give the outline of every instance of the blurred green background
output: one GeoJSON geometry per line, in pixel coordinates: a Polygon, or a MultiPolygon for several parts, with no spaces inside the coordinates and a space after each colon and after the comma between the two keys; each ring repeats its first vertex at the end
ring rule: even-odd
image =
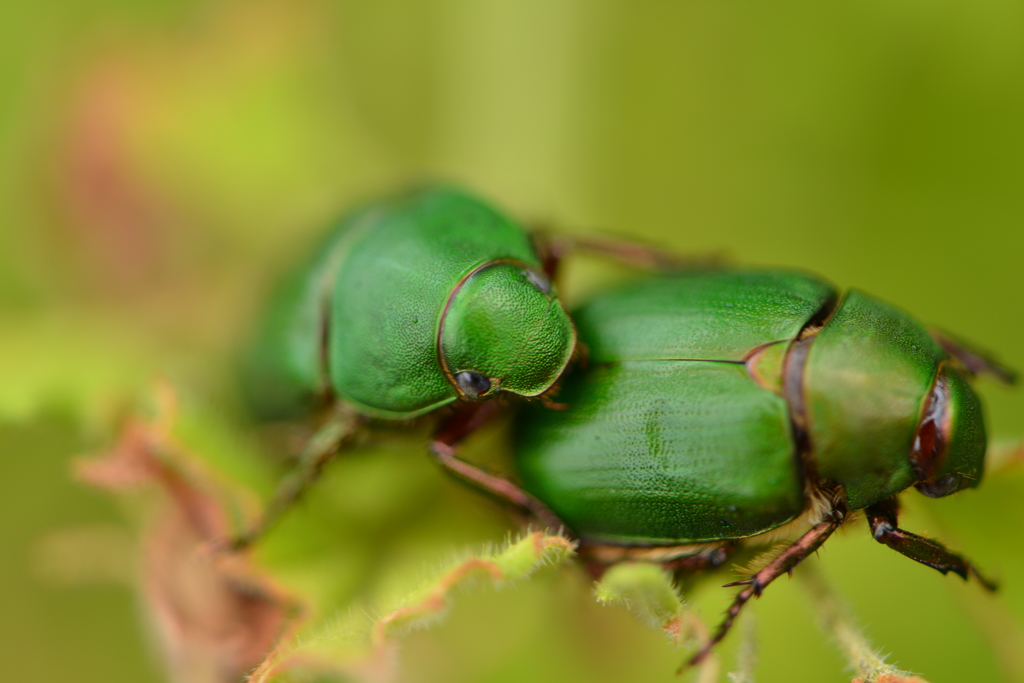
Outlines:
{"type": "MultiPolygon", "coordinates": [[[[659,2],[349,2],[322,0],[41,0],[0,5],[0,557],[0,660],[6,681],[162,681],[131,586],[133,539],[115,502],[70,480],[71,456],[109,446],[118,420],[159,375],[168,377],[181,395],[195,449],[227,462],[263,449],[237,419],[229,372],[231,356],[269,280],[345,206],[423,178],[455,179],[518,215],[566,230],[604,229],[689,252],[723,251],[741,263],[801,267],[899,304],[923,319],[976,341],[1019,370],[1024,364],[1024,5],[1003,0],[856,3],[689,1],[659,2]]],[[[839,535],[821,553],[820,568],[851,603],[873,639],[896,661],[933,682],[1024,680],[1024,665],[995,653],[1024,647],[1024,472],[992,476],[981,489],[936,502],[908,493],[905,527],[942,538],[1005,582],[998,597],[925,569],[872,542],[864,525],[839,535]]],[[[310,500],[270,538],[262,557],[288,587],[318,596],[323,614],[365,610],[395,575],[419,575],[462,548],[500,539],[512,525],[501,511],[444,478],[422,452],[423,432],[337,462],[310,500]]],[[[573,568],[545,572],[515,589],[461,594],[446,622],[405,642],[403,677],[411,681],[671,680],[680,656],[622,608],[595,606],[583,571],[573,568]]],[[[759,681],[849,681],[795,582],[779,581],[755,607],[760,646],[759,681]]],[[[1024,394],[982,383],[992,435],[1024,437],[1024,394]]],[[[712,580],[692,596],[704,616],[715,621],[730,594],[712,580]]],[[[594,282],[584,268],[569,269],[570,300],[594,282]]],[[[721,648],[727,666],[736,644],[721,648]]]]}

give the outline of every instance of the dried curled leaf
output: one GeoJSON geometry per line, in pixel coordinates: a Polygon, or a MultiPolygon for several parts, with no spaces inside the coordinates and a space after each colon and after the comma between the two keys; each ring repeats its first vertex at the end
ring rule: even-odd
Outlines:
{"type": "Polygon", "coordinates": [[[140,585],[145,606],[172,679],[184,683],[234,683],[261,664],[294,619],[298,610],[295,602],[252,566],[245,554],[219,555],[206,550],[231,531],[223,500],[209,492],[215,487],[197,468],[188,469],[192,458],[168,435],[169,408],[165,405],[163,421],[132,420],[124,427],[119,441],[108,453],[79,463],[75,471],[81,480],[119,496],[137,493],[156,497],[154,513],[143,531],[140,585]]]}
{"type": "Polygon", "coordinates": [[[813,563],[804,563],[797,573],[815,608],[817,618],[822,629],[833,638],[852,669],[859,674],[851,683],[927,683],[926,680],[888,664],[856,624],[848,608],[820,574],[813,563]]]}

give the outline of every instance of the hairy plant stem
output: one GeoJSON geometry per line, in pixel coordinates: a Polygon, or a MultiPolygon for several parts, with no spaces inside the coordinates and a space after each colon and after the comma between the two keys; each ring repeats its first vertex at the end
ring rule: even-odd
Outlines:
{"type": "Polygon", "coordinates": [[[857,677],[853,680],[859,683],[896,683],[900,682],[927,683],[923,679],[887,664],[859,627],[855,623],[848,607],[830,587],[813,562],[803,563],[797,574],[814,607],[820,627],[833,638],[857,677]]]}

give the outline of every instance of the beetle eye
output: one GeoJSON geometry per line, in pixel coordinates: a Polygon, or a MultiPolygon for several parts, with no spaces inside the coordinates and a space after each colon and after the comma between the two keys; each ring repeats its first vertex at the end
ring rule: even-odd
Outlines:
{"type": "Polygon", "coordinates": [[[491,389],[491,381],[486,377],[474,371],[461,371],[454,376],[455,382],[460,392],[466,397],[470,399],[476,399],[487,394],[491,389]]]}
{"type": "Polygon", "coordinates": [[[914,485],[921,493],[928,497],[933,498],[943,497],[957,491],[960,485],[960,477],[955,474],[950,474],[931,482],[920,482],[914,485]]]}
{"type": "Polygon", "coordinates": [[[524,270],[523,273],[528,280],[540,291],[545,294],[550,294],[552,290],[552,285],[550,280],[542,273],[532,270],[524,270]]]}

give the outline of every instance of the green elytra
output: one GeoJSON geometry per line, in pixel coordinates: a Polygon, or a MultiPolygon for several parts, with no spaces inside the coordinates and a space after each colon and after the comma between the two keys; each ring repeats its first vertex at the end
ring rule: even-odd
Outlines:
{"type": "Polygon", "coordinates": [[[943,495],[980,483],[986,436],[978,400],[951,357],[919,323],[897,308],[855,290],[840,296],[829,284],[809,275],[787,272],[724,272],[652,277],[599,296],[573,313],[582,342],[587,344],[589,368],[569,374],[558,397],[568,408],[560,412],[528,410],[516,428],[516,459],[524,489],[542,501],[585,542],[628,546],[665,545],[747,538],[774,529],[799,516],[808,506],[808,476],[842,486],[849,509],[869,507],[915,484],[928,495],[943,495]],[[938,415],[938,445],[923,426],[931,414],[938,415]],[[913,455],[929,438],[933,451],[915,459],[913,455]]]}
{"type": "Polygon", "coordinates": [[[243,383],[246,397],[255,413],[264,418],[288,418],[306,415],[317,405],[331,399],[343,401],[360,414],[383,419],[410,419],[462,398],[486,398],[501,391],[534,397],[548,390],[567,365],[575,347],[575,330],[545,275],[528,235],[519,225],[468,193],[449,187],[431,187],[367,205],[343,218],[311,258],[278,289],[244,360],[243,383]]]}

